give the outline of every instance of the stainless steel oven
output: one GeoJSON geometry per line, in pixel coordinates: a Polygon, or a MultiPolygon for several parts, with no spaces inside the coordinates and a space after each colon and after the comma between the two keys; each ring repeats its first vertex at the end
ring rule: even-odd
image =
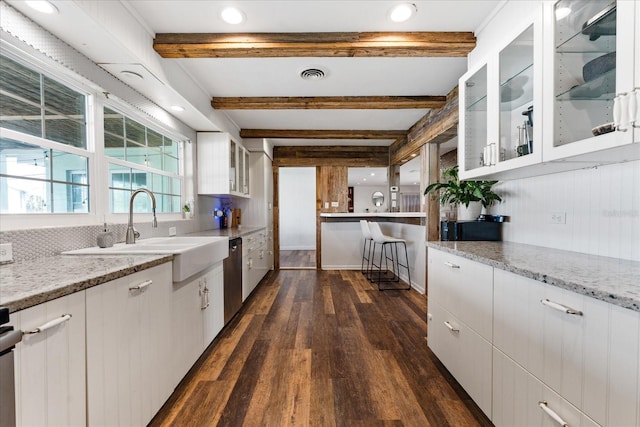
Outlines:
{"type": "Polygon", "coordinates": [[[16,344],[21,341],[22,337],[21,331],[16,331],[11,325],[6,325],[9,321],[9,312],[8,308],[0,307],[0,397],[0,426],[15,426],[16,422],[15,413],[15,392],[14,369],[14,359],[13,350],[16,344]]]}

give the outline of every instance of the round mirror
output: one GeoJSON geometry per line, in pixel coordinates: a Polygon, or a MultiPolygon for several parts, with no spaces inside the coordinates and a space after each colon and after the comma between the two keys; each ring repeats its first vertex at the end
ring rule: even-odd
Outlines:
{"type": "Polygon", "coordinates": [[[375,206],[378,207],[382,206],[384,202],[384,196],[382,192],[378,191],[377,191],[372,194],[372,201],[375,206]]]}

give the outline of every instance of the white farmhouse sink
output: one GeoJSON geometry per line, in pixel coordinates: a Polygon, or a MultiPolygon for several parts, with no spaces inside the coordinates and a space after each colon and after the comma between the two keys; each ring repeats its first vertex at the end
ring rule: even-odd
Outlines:
{"type": "Polygon", "coordinates": [[[68,255],[106,255],[129,254],[173,254],[173,282],[180,282],[218,262],[228,257],[228,237],[206,236],[182,236],[178,237],[163,237],[142,239],[133,244],[120,243],[108,248],[93,247],[64,252],[68,255]]]}

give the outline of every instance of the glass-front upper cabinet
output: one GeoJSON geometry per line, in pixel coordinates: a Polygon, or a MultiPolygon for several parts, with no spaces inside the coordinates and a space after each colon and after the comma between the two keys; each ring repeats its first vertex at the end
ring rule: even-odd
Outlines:
{"type": "Polygon", "coordinates": [[[488,57],[487,63],[474,70],[471,70],[460,79],[460,154],[460,178],[465,179],[488,176],[492,174],[540,162],[542,157],[541,120],[534,118],[534,111],[538,111],[541,104],[541,38],[539,29],[542,23],[541,8],[539,13],[535,18],[534,22],[513,31],[514,36],[498,50],[488,57]]]}
{"type": "Polygon", "coordinates": [[[637,113],[638,82],[634,64],[640,42],[638,35],[637,1],[625,0],[614,1],[608,0],[562,0],[546,5],[545,15],[547,28],[545,47],[554,49],[546,52],[550,62],[545,72],[545,115],[544,160],[556,160],[626,145],[638,139],[638,131],[633,128],[637,113]]]}
{"type": "Polygon", "coordinates": [[[461,156],[463,162],[462,173],[481,168],[485,165],[484,155],[486,151],[488,135],[487,134],[487,115],[488,111],[487,88],[488,79],[487,72],[487,65],[485,64],[479,69],[471,72],[462,77],[459,85],[460,91],[459,95],[461,116],[460,119],[461,123],[460,130],[464,143],[461,148],[465,151],[461,156]]]}
{"type": "Polygon", "coordinates": [[[525,156],[535,157],[539,162],[541,149],[540,136],[534,137],[540,128],[534,117],[534,97],[537,101],[540,96],[534,96],[534,90],[540,86],[535,84],[534,68],[534,28],[532,24],[499,53],[499,80],[500,84],[499,93],[499,151],[494,154],[494,163],[507,161],[525,156]]]}
{"type": "Polygon", "coordinates": [[[237,163],[236,159],[237,153],[237,144],[232,140],[230,140],[229,145],[229,190],[232,192],[237,191],[236,189],[237,171],[236,167],[237,163]]]}

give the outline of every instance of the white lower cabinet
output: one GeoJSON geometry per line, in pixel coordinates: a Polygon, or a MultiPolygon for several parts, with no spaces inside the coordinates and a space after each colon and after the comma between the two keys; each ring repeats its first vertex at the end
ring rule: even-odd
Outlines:
{"type": "Polygon", "coordinates": [[[15,350],[16,422],[18,426],[86,426],[85,357],[85,292],[81,291],[11,314],[11,322],[16,329],[34,332],[25,335],[15,350]]]}
{"type": "Polygon", "coordinates": [[[629,427],[640,426],[640,312],[624,308],[580,294],[496,268],[429,248],[429,311],[428,342],[431,349],[496,426],[530,426],[555,425],[553,411],[570,426],[589,426],[596,425],[629,427]],[[487,276],[472,263],[493,269],[491,287],[484,284],[487,276]],[[487,321],[492,327],[492,335],[485,335],[487,321]],[[486,300],[486,289],[492,289],[492,297],[486,300]],[[546,411],[538,403],[547,400],[546,411]]]}
{"type": "Polygon", "coordinates": [[[494,276],[494,343],[495,347],[600,425],[638,426],[638,374],[640,313],[508,272],[496,269],[494,276]]]}
{"type": "Polygon", "coordinates": [[[173,347],[171,331],[172,320],[180,316],[172,316],[172,263],[166,263],[86,290],[87,342],[87,390],[88,424],[92,426],[146,425],[170,395],[175,384],[171,374],[171,351],[173,347]]]}
{"type": "Polygon", "coordinates": [[[494,348],[493,355],[493,402],[492,421],[497,427],[530,426],[544,426],[555,427],[565,425],[573,427],[596,427],[598,424],[552,390],[500,351],[494,348]]]}
{"type": "Polygon", "coordinates": [[[203,311],[203,350],[207,348],[224,326],[224,287],[223,264],[219,263],[207,272],[203,278],[204,282],[203,284],[207,293],[207,302],[203,311]]]}
{"type": "Polygon", "coordinates": [[[224,326],[223,283],[223,264],[219,263],[204,272],[183,282],[173,284],[173,294],[172,301],[173,316],[171,337],[173,337],[172,350],[174,384],[178,383],[185,375],[224,326]]]}
{"type": "Polygon", "coordinates": [[[242,301],[246,300],[271,267],[272,254],[269,253],[269,248],[267,234],[267,230],[256,232],[243,236],[243,277],[242,282],[243,294],[242,301]]]}
{"type": "Polygon", "coordinates": [[[430,316],[428,342],[431,349],[487,416],[491,417],[492,349],[491,343],[487,341],[468,326],[438,304],[429,302],[429,309],[430,316]]]}

